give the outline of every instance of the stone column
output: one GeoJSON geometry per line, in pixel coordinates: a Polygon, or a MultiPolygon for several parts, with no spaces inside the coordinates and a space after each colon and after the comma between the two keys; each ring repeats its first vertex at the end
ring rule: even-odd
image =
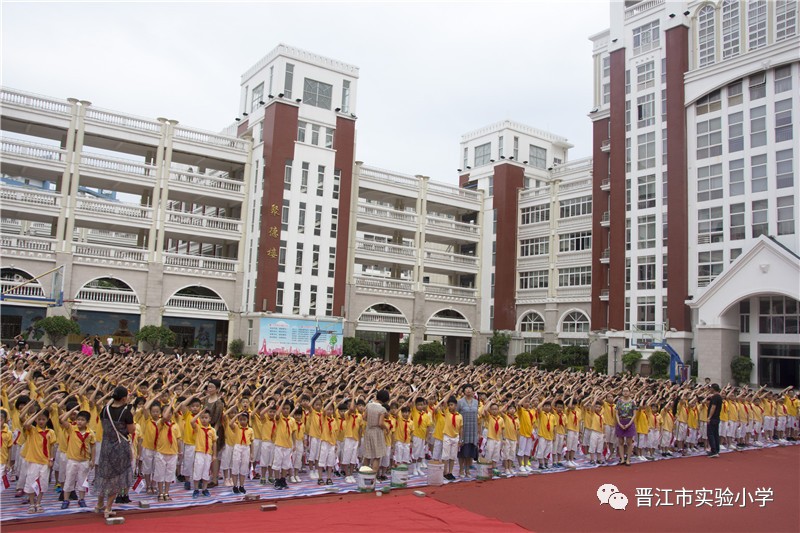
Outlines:
{"type": "Polygon", "coordinates": [[[608,352],[608,375],[614,375],[625,370],[622,361],[622,359],[625,343],[626,334],[623,332],[615,331],[606,333],[608,352]]]}
{"type": "Polygon", "coordinates": [[[733,379],[730,363],[739,352],[739,328],[734,326],[710,325],[698,325],[695,353],[699,365],[698,372],[698,378],[701,382],[706,376],[724,388],[727,384],[732,383],[733,379]]]}
{"type": "Polygon", "coordinates": [[[64,236],[63,252],[72,253],[72,241],[75,225],[75,216],[80,178],[80,168],[81,156],[85,131],[84,121],[86,110],[92,103],[88,101],[80,101],[77,111],[75,146],[71,163],[71,171],[72,177],[70,183],[66,224],[64,236]]]}
{"type": "Polygon", "coordinates": [[[68,221],[68,212],[70,220],[74,215],[73,211],[69,210],[70,206],[71,181],[72,177],[76,130],[80,111],[79,101],[74,98],[69,98],[68,101],[71,106],[70,124],[68,129],[66,142],[61,146],[65,151],[65,166],[59,186],[61,195],[61,202],[60,211],[55,230],[56,232],[54,236],[57,241],[58,251],[64,251],[66,246],[72,246],[67,243],[72,241],[72,235],[65,235],[65,231],[68,221]]]}

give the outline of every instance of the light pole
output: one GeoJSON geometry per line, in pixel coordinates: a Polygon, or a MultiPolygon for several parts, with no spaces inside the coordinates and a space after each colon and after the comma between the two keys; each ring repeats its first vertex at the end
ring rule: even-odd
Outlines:
{"type": "Polygon", "coordinates": [[[614,375],[618,374],[617,373],[617,360],[618,350],[618,346],[614,346],[613,348],[614,354],[614,375]]]}

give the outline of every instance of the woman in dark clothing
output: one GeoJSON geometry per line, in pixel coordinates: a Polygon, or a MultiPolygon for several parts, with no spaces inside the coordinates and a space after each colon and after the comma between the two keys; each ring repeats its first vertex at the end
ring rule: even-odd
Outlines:
{"type": "MultiPolygon", "coordinates": [[[[221,390],[221,382],[217,379],[210,379],[205,390],[208,394],[205,404],[204,409],[209,411],[211,417],[210,424],[214,428],[218,435],[217,446],[217,457],[220,457],[222,450],[225,446],[224,429],[222,422],[222,415],[224,411],[224,403],[219,394],[221,390]]],[[[219,459],[215,459],[211,465],[210,478],[208,485],[210,487],[216,486],[219,472],[219,459]]]]}
{"type": "Polygon", "coordinates": [[[112,395],[112,401],[103,408],[99,415],[103,430],[103,438],[96,471],[95,486],[98,496],[98,502],[94,512],[104,512],[106,518],[113,516],[112,505],[118,493],[126,491],[131,485],[133,480],[131,443],[128,437],[136,431],[132,413],[128,401],[128,392],[125,387],[119,386],[114,391],[112,395]]]}

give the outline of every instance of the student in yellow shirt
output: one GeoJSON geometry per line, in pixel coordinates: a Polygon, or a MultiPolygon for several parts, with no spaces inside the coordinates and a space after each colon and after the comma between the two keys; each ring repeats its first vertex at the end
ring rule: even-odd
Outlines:
{"type": "Polygon", "coordinates": [[[379,481],[385,481],[389,479],[387,475],[392,465],[392,459],[394,447],[395,431],[399,414],[399,408],[397,402],[390,402],[389,409],[385,419],[385,424],[387,429],[384,433],[384,441],[387,449],[385,454],[381,459],[379,466],[379,471],[376,479],[379,481]]]}
{"type": "Polygon", "coordinates": [[[540,470],[545,470],[549,467],[553,454],[553,443],[555,436],[555,429],[557,418],[552,412],[552,401],[544,397],[537,408],[539,414],[537,422],[538,434],[538,439],[536,447],[535,457],[538,461],[540,470]]]}
{"type": "Polygon", "coordinates": [[[688,429],[689,407],[686,397],[687,393],[683,393],[678,402],[675,427],[675,445],[678,451],[683,455],[687,455],[685,444],[688,434],[688,429]]]}
{"type": "Polygon", "coordinates": [[[530,461],[533,448],[533,440],[534,422],[537,418],[536,410],[531,407],[530,398],[530,394],[521,400],[517,412],[517,416],[519,423],[519,437],[517,447],[517,453],[520,470],[528,472],[532,470],[530,466],[530,461]]]}
{"type": "Polygon", "coordinates": [[[584,421],[585,427],[585,431],[589,432],[589,437],[588,454],[590,458],[590,464],[604,464],[603,452],[604,448],[604,433],[602,411],[602,403],[591,398],[588,398],[585,404],[585,417],[584,421]]]}
{"type": "Polygon", "coordinates": [[[344,482],[351,483],[356,483],[353,474],[359,463],[358,454],[359,443],[361,439],[362,417],[356,410],[356,401],[350,400],[347,404],[347,408],[342,421],[343,427],[343,445],[342,458],[340,465],[344,470],[346,477],[344,482]]]}
{"type": "Polygon", "coordinates": [[[199,414],[192,418],[191,423],[195,433],[195,456],[192,477],[194,484],[193,498],[198,498],[202,492],[203,496],[209,497],[208,484],[210,477],[210,470],[212,461],[216,460],[217,452],[217,439],[218,437],[214,428],[210,426],[211,414],[208,410],[203,410],[199,414]]]}
{"type": "Polygon", "coordinates": [[[649,431],[647,451],[649,452],[647,457],[651,460],[655,459],[655,454],[659,445],[660,437],[660,430],[659,411],[657,401],[655,397],[651,397],[646,405],[650,429],[649,431]]]}
{"type": "Polygon", "coordinates": [[[689,409],[687,425],[688,426],[687,445],[690,451],[695,451],[698,443],[699,419],[699,410],[696,399],[692,398],[689,402],[689,409]]]}
{"type": "Polygon", "coordinates": [[[338,423],[333,403],[333,398],[326,405],[323,413],[324,417],[320,439],[318,466],[321,470],[320,477],[318,481],[318,485],[333,485],[332,475],[336,462],[336,430],[338,423]]]}
{"type": "Polygon", "coordinates": [[[519,438],[519,422],[516,415],[517,409],[515,402],[511,402],[506,405],[503,415],[504,428],[503,439],[501,447],[501,459],[503,463],[504,470],[504,474],[508,476],[513,476],[513,467],[516,450],[519,438]]]}
{"type": "Polygon", "coordinates": [[[26,478],[24,492],[28,495],[29,507],[28,513],[32,514],[45,512],[41,506],[42,497],[47,488],[51,468],[54,462],[54,449],[56,438],[53,430],[47,428],[49,413],[47,409],[43,409],[27,419],[22,426],[26,438],[25,453],[25,459],[27,463],[26,478]]]}
{"type": "Polygon", "coordinates": [[[635,440],[636,449],[635,453],[639,460],[646,460],[645,454],[649,454],[648,446],[650,427],[649,413],[644,405],[635,412],[634,424],[636,431],[636,442],[635,440]]]}
{"type": "Polygon", "coordinates": [[[486,429],[486,441],[483,455],[483,459],[488,462],[495,468],[500,460],[500,454],[504,429],[504,422],[500,412],[499,405],[495,402],[490,402],[487,409],[486,404],[478,410],[478,418],[483,424],[486,429]]]}
{"type": "Polygon", "coordinates": [[[310,402],[301,405],[306,413],[306,431],[309,438],[308,451],[308,463],[310,471],[309,477],[313,480],[320,480],[320,473],[317,465],[320,453],[321,441],[321,436],[323,429],[324,414],[322,400],[315,396],[310,402]]]}
{"type": "MultiPolygon", "coordinates": [[[[67,459],[66,463],[65,480],[62,493],[77,492],[79,507],[87,507],[85,500],[86,484],[90,470],[94,465],[94,452],[96,439],[94,433],[87,427],[91,416],[89,412],[85,411],[76,412],[78,407],[62,415],[59,420],[60,425],[66,436],[66,445],[65,452],[67,459]],[[68,419],[75,415],[74,424],[68,419]]],[[[70,501],[68,497],[62,501],[61,510],[69,507],[70,501]]]]}
{"type": "Polygon", "coordinates": [[[294,445],[292,454],[293,472],[289,479],[290,482],[296,483],[300,482],[299,474],[302,468],[304,451],[305,429],[304,415],[303,411],[299,406],[294,410],[293,415],[297,429],[294,440],[294,445]]]}
{"type": "Polygon", "coordinates": [[[180,461],[180,475],[178,479],[184,481],[184,490],[190,490],[192,487],[191,482],[193,475],[193,467],[195,455],[195,445],[196,439],[195,428],[190,421],[201,411],[202,404],[199,398],[193,397],[189,397],[177,407],[178,420],[181,424],[182,458],[180,461]]]}
{"type": "Polygon", "coordinates": [[[414,422],[411,418],[411,410],[409,406],[403,405],[400,409],[400,416],[396,422],[394,460],[396,464],[403,465],[408,465],[411,461],[411,442],[414,430],[414,422]]]}
{"type": "Polygon", "coordinates": [[[181,436],[180,419],[174,413],[173,408],[167,405],[158,421],[157,429],[156,450],[153,473],[153,479],[157,486],[159,501],[172,501],[169,492],[170,486],[175,480],[181,436]]]}
{"type": "Polygon", "coordinates": [[[554,466],[563,467],[564,465],[562,461],[564,454],[563,452],[566,439],[566,424],[565,405],[564,400],[560,398],[555,401],[555,413],[556,421],[554,441],[554,460],[554,466]]]}
{"type": "Polygon", "coordinates": [[[10,452],[13,440],[13,436],[8,425],[8,412],[4,409],[0,409],[0,482],[6,475],[10,466],[10,452]]]}
{"type": "MultiPolygon", "coordinates": [[[[289,489],[286,478],[290,473],[293,467],[291,457],[297,430],[294,418],[291,417],[291,413],[294,407],[293,401],[289,399],[284,399],[278,410],[281,414],[275,418],[275,422],[273,442],[274,446],[272,467],[273,473],[276,479],[275,488],[280,490],[289,489]]],[[[335,446],[335,435],[334,431],[336,426],[332,425],[329,429],[332,431],[329,437],[334,439],[335,446]]]]}
{"type": "Polygon", "coordinates": [[[429,430],[432,425],[432,420],[430,415],[427,411],[427,405],[424,397],[417,397],[414,406],[411,411],[411,417],[414,422],[414,430],[412,438],[411,452],[412,466],[408,475],[422,475],[422,468],[427,466],[424,465],[427,448],[426,443],[429,430]]]}
{"type": "Polygon", "coordinates": [[[157,401],[157,397],[154,396],[145,403],[143,407],[138,410],[134,416],[135,423],[139,424],[141,428],[142,449],[140,457],[140,471],[146,482],[146,489],[148,494],[157,494],[157,489],[156,484],[153,480],[153,472],[155,464],[156,448],[156,439],[158,431],[158,422],[161,417],[161,404],[157,401]]]}
{"type": "Polygon", "coordinates": [[[614,395],[612,393],[608,393],[603,404],[603,410],[602,414],[604,423],[604,439],[609,452],[609,457],[615,457],[619,439],[616,434],[616,422],[615,411],[616,407],[614,395]]]}
{"type": "Polygon", "coordinates": [[[581,425],[581,421],[584,416],[580,409],[575,403],[572,397],[567,400],[566,421],[566,427],[567,431],[566,438],[566,461],[565,466],[576,469],[577,465],[574,460],[579,444],[579,437],[581,425]]]}
{"type": "Polygon", "coordinates": [[[455,480],[453,469],[462,437],[463,427],[463,416],[457,412],[457,398],[452,395],[447,398],[447,412],[441,411],[442,419],[444,423],[442,431],[442,454],[441,458],[444,463],[444,477],[451,481],[455,480]]]}
{"type": "Polygon", "coordinates": [[[246,494],[244,483],[250,472],[250,460],[253,450],[254,432],[253,428],[249,427],[249,421],[250,415],[246,412],[241,412],[237,415],[233,416],[234,412],[240,408],[235,405],[224,414],[230,421],[226,430],[229,430],[234,437],[230,446],[232,450],[232,454],[230,466],[230,470],[232,478],[234,494],[246,494]]]}
{"type": "Polygon", "coordinates": [[[274,455],[274,440],[277,429],[277,425],[276,421],[277,415],[277,409],[274,403],[270,403],[265,410],[261,412],[262,426],[262,438],[261,451],[259,460],[261,471],[261,479],[260,483],[263,485],[275,483],[275,475],[272,466],[274,455]]]}

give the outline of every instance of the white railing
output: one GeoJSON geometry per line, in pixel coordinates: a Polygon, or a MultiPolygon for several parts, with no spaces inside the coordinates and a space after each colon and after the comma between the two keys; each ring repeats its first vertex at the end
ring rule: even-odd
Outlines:
{"type": "Polygon", "coordinates": [[[197,256],[164,252],[164,263],[168,265],[199,269],[203,269],[227,272],[234,272],[238,263],[238,259],[197,256]]]}
{"type": "Polygon", "coordinates": [[[663,4],[665,0],[649,0],[647,1],[642,1],[630,7],[626,8],[625,13],[625,20],[634,17],[650,9],[659,5],[663,4]]]}
{"type": "Polygon", "coordinates": [[[610,223],[610,211],[606,211],[602,213],[600,223],[602,224],[606,224],[610,223]]]}
{"type": "Polygon", "coordinates": [[[408,323],[404,316],[400,314],[366,312],[363,312],[359,318],[359,322],[388,324],[403,325],[407,325],[408,323]]]}
{"type": "Polygon", "coordinates": [[[126,160],[94,155],[87,153],[81,153],[81,166],[89,167],[103,170],[104,171],[146,178],[155,178],[158,169],[155,166],[126,160]]]}
{"type": "Polygon", "coordinates": [[[59,100],[50,97],[33,94],[6,88],[3,88],[0,92],[0,100],[6,105],[14,105],[63,114],[69,114],[71,110],[71,106],[67,101],[59,100]]]}
{"type": "Polygon", "coordinates": [[[478,229],[477,225],[473,224],[464,223],[449,219],[432,215],[427,215],[427,224],[432,227],[445,229],[473,236],[478,236],[478,229]]]}
{"type": "Polygon", "coordinates": [[[448,318],[438,317],[433,317],[428,320],[427,326],[430,327],[444,328],[467,329],[471,329],[469,324],[467,320],[463,319],[448,318]]]}
{"type": "Polygon", "coordinates": [[[395,279],[361,276],[354,276],[354,282],[356,287],[376,290],[395,291],[413,291],[413,283],[409,281],[395,279]]]}
{"type": "Polygon", "coordinates": [[[427,250],[425,250],[424,257],[426,261],[434,261],[442,263],[450,263],[455,265],[477,267],[478,265],[478,258],[474,256],[427,250]]]}
{"type": "Polygon", "coordinates": [[[379,218],[411,224],[416,224],[417,217],[416,213],[397,210],[388,207],[376,205],[359,203],[358,212],[359,215],[379,218]]]}
{"type": "Polygon", "coordinates": [[[243,192],[244,185],[242,181],[211,175],[200,174],[177,170],[170,170],[169,177],[169,182],[181,183],[185,183],[192,186],[208,187],[213,189],[239,193],[243,192]]]}
{"type": "Polygon", "coordinates": [[[541,196],[550,196],[550,189],[549,185],[544,187],[541,187],[529,189],[521,189],[519,195],[519,199],[521,203],[524,200],[533,198],[537,198],[541,196]]]}
{"type": "Polygon", "coordinates": [[[466,199],[470,201],[479,201],[480,197],[480,192],[453,186],[438,182],[432,181],[428,181],[428,192],[440,193],[451,196],[455,196],[466,199]]]}
{"type": "Polygon", "coordinates": [[[78,198],[76,205],[76,210],[79,211],[104,214],[139,219],[152,219],[152,208],[145,206],[103,200],[90,198],[78,198]]]}
{"type": "Polygon", "coordinates": [[[214,311],[227,312],[228,310],[224,301],[217,298],[210,298],[187,296],[174,296],[167,301],[166,307],[189,309],[204,311],[214,311]]]}
{"type": "Polygon", "coordinates": [[[589,157],[568,161],[564,163],[556,164],[554,163],[551,173],[554,176],[567,173],[579,171],[587,171],[591,169],[592,165],[592,158],[589,157]]]}
{"type": "Polygon", "coordinates": [[[39,207],[43,206],[56,207],[60,206],[61,201],[61,197],[60,193],[19,187],[3,186],[0,189],[0,199],[7,201],[16,201],[39,207]]]}
{"type": "Polygon", "coordinates": [[[248,144],[245,140],[217,133],[200,130],[183,126],[174,128],[174,137],[180,139],[196,143],[207,144],[224,147],[231,148],[235,150],[243,151],[247,150],[248,144]]]}
{"type": "Polygon", "coordinates": [[[609,299],[610,291],[609,289],[601,289],[600,291],[600,295],[599,295],[601,300],[607,300],[609,299]]]}
{"type": "Polygon", "coordinates": [[[361,240],[360,239],[356,241],[356,251],[360,251],[379,254],[388,254],[394,256],[398,256],[414,258],[416,254],[415,248],[411,247],[378,242],[361,240]]]}
{"type": "Polygon", "coordinates": [[[105,303],[128,304],[139,304],[135,291],[117,288],[84,287],[80,289],[76,298],[79,300],[105,303]]]}
{"type": "Polygon", "coordinates": [[[360,169],[360,176],[374,179],[392,184],[415,188],[415,189],[419,187],[419,179],[415,177],[396,173],[372,167],[368,167],[362,166],[360,169]]]}
{"type": "Polygon", "coordinates": [[[148,262],[148,250],[136,248],[127,248],[118,246],[99,244],[80,242],[73,242],[73,253],[76,255],[105,258],[125,261],[148,262]]]}
{"type": "Polygon", "coordinates": [[[65,151],[55,146],[26,142],[14,139],[2,138],[0,142],[3,155],[11,155],[22,156],[37,159],[60,162],[65,160],[65,151]]]}
{"type": "Polygon", "coordinates": [[[20,296],[45,297],[44,289],[36,282],[30,283],[26,285],[19,286],[23,281],[18,282],[7,280],[2,280],[0,283],[0,292],[7,294],[10,296],[20,296]]]}
{"type": "Polygon", "coordinates": [[[606,190],[610,189],[611,183],[611,182],[610,178],[606,178],[601,181],[601,188],[602,190],[606,190]]]}
{"type": "Polygon", "coordinates": [[[237,232],[241,232],[241,220],[233,219],[218,217],[213,217],[206,215],[171,211],[167,211],[167,222],[199,228],[237,232]]]}
{"type": "Polygon", "coordinates": [[[591,189],[592,183],[591,177],[586,179],[581,179],[568,181],[564,182],[559,185],[559,192],[564,192],[576,189],[583,188],[591,189]]]}
{"type": "Polygon", "coordinates": [[[162,125],[160,122],[140,117],[118,113],[100,108],[88,107],[86,111],[86,117],[87,121],[92,121],[115,126],[133,129],[152,134],[161,134],[162,125]]]}
{"type": "Polygon", "coordinates": [[[56,240],[52,239],[22,235],[2,235],[0,238],[0,246],[4,249],[13,249],[37,251],[54,252],[56,247],[56,240]]]}
{"type": "Polygon", "coordinates": [[[430,284],[424,284],[424,289],[426,293],[431,294],[442,295],[463,298],[475,298],[477,294],[476,288],[460,287],[438,284],[430,284]]]}
{"type": "Polygon", "coordinates": [[[608,152],[610,149],[611,142],[610,139],[605,139],[601,141],[601,151],[608,152]]]}

